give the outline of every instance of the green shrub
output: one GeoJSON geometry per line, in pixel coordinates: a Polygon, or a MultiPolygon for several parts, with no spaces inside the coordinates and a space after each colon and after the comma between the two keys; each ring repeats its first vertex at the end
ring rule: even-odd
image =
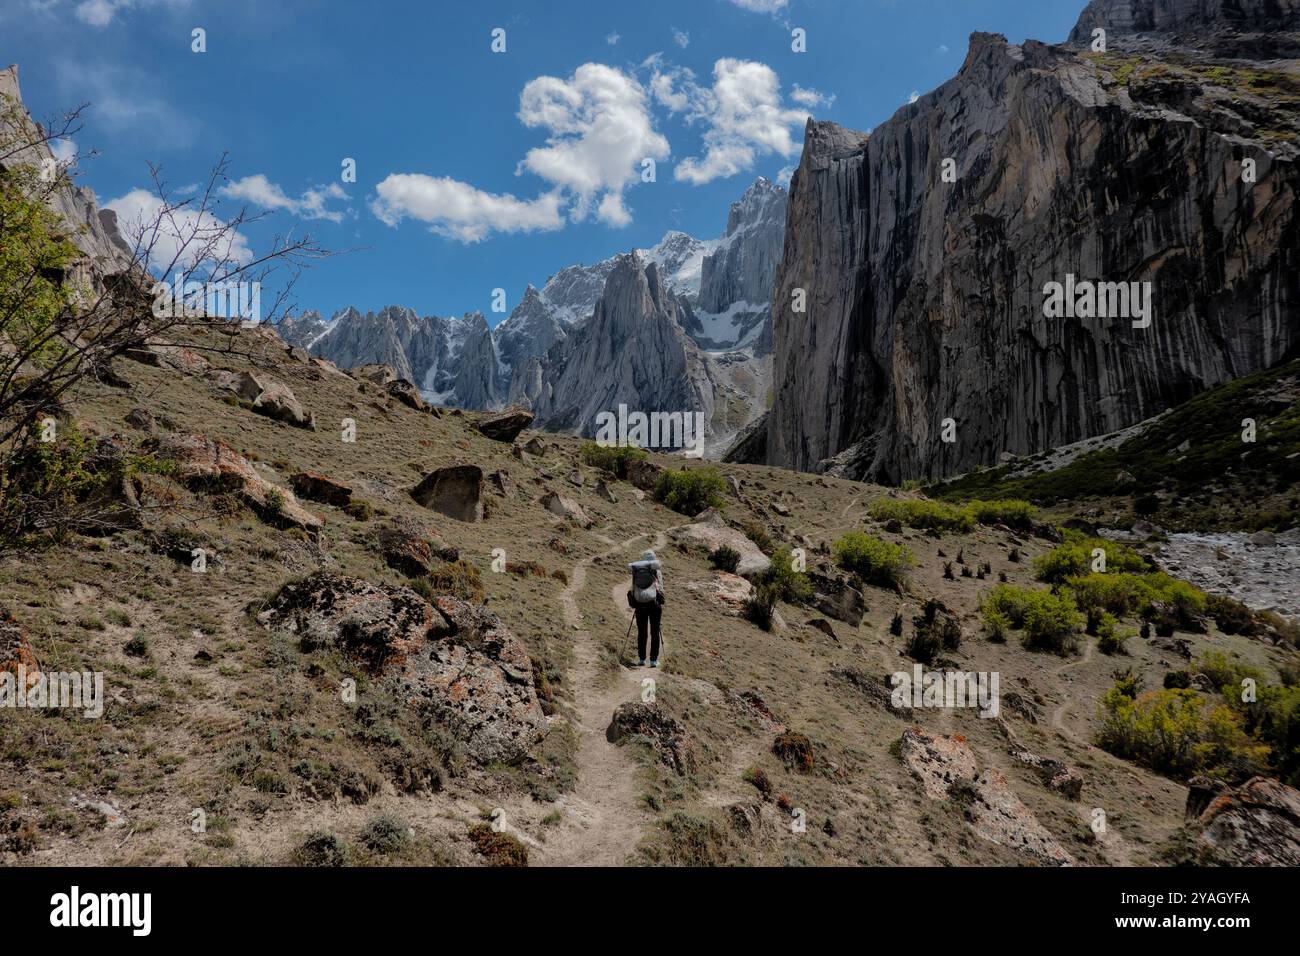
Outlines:
{"type": "Polygon", "coordinates": [[[1163,687],[1166,689],[1189,689],[1191,685],[1191,676],[1189,672],[1185,670],[1175,670],[1165,674],[1163,681],[1163,687]]]}
{"type": "Polygon", "coordinates": [[[1099,746],[1122,759],[1129,759],[1158,772],[1181,778],[1198,773],[1236,777],[1263,769],[1269,748],[1252,740],[1243,729],[1239,718],[1227,705],[1207,703],[1195,690],[1167,689],[1145,693],[1134,698],[1118,684],[1103,696],[1099,709],[1103,724],[1098,739],[1099,746]]]}
{"type": "Polygon", "coordinates": [[[994,643],[1005,643],[1008,631],[1011,630],[1011,621],[1006,615],[997,610],[989,610],[984,615],[985,632],[988,640],[994,643]]]}
{"type": "Polygon", "coordinates": [[[766,529],[755,521],[742,521],[739,526],[741,531],[766,555],[772,555],[774,548],[774,544],[766,529]]]}
{"type": "Polygon", "coordinates": [[[975,519],[970,512],[952,505],[927,499],[908,499],[878,498],[869,506],[869,515],[879,521],[897,520],[910,528],[931,529],[943,532],[962,533],[972,531],[975,525],[975,519]]]}
{"type": "Polygon", "coordinates": [[[1007,621],[1006,627],[1018,630],[1024,626],[1027,589],[1008,584],[999,584],[986,594],[981,602],[980,608],[987,626],[993,616],[1007,621]]]}
{"type": "Polygon", "coordinates": [[[342,840],[331,834],[323,832],[314,832],[306,837],[295,850],[294,861],[297,865],[309,867],[340,867],[346,864],[346,846],[342,840]]]}
{"type": "Polygon", "coordinates": [[[1028,591],[1026,597],[1022,642],[1023,647],[1032,650],[1043,650],[1063,655],[1074,650],[1078,631],[1083,619],[1069,596],[1055,594],[1049,591],[1028,591]]]}
{"type": "Polygon", "coordinates": [[[429,572],[427,578],[416,580],[412,585],[415,590],[428,599],[440,594],[449,595],[472,602],[483,603],[485,595],[481,574],[477,566],[464,558],[446,563],[429,572]]]}
{"type": "Polygon", "coordinates": [[[1098,538],[1088,538],[1063,544],[1034,559],[1035,578],[1046,583],[1055,584],[1063,583],[1068,579],[1093,573],[1093,551],[1100,548],[1105,554],[1105,573],[1124,572],[1145,572],[1153,569],[1144,557],[1128,546],[1098,538]]]}
{"type": "Polygon", "coordinates": [[[710,563],[714,568],[731,573],[735,573],[738,567],[741,556],[738,551],[730,547],[723,545],[713,551],[709,556],[710,563]]]}
{"type": "Polygon", "coordinates": [[[1106,572],[1068,578],[1064,584],[1080,609],[1085,612],[1100,610],[1119,616],[1133,613],[1150,602],[1152,590],[1144,575],[1122,572],[1106,572]]]}
{"type": "Polygon", "coordinates": [[[778,597],[776,588],[768,582],[761,581],[755,586],[753,595],[746,599],[743,611],[745,618],[765,630],[771,630],[775,608],[778,597]]]}
{"type": "Polygon", "coordinates": [[[833,557],[837,565],[854,574],[867,583],[896,589],[900,587],[913,560],[910,550],[905,546],[890,543],[860,531],[852,531],[837,540],[832,547],[833,557]]]}
{"type": "Polygon", "coordinates": [[[401,819],[386,815],[380,815],[371,819],[363,828],[359,836],[360,842],[373,852],[384,854],[397,852],[405,848],[409,842],[408,825],[401,819]]]}
{"type": "Polygon", "coordinates": [[[1120,633],[1114,616],[1103,611],[1097,630],[1097,648],[1106,655],[1127,654],[1125,643],[1129,635],[1120,633]]]}
{"type": "Polygon", "coordinates": [[[664,505],[682,514],[693,517],[710,507],[719,507],[723,504],[726,487],[725,480],[716,467],[708,466],[699,468],[674,470],[665,469],[660,475],[654,497],[664,505]]]}
{"type": "Polygon", "coordinates": [[[1254,680],[1258,686],[1265,682],[1262,673],[1250,665],[1232,659],[1224,652],[1209,649],[1197,656],[1190,669],[1192,673],[1204,675],[1216,689],[1232,701],[1239,701],[1242,688],[1241,681],[1248,678],[1254,680]]]}
{"type": "Polygon", "coordinates": [[[620,479],[627,479],[629,462],[645,460],[649,457],[643,449],[633,446],[604,446],[590,440],[581,446],[580,457],[583,462],[589,465],[612,473],[620,479]]]}
{"type": "Polygon", "coordinates": [[[1016,499],[998,499],[989,501],[974,500],[968,503],[966,508],[976,522],[987,525],[1002,524],[1025,532],[1032,528],[1037,509],[1027,501],[1016,499]]]}
{"type": "Polygon", "coordinates": [[[793,603],[809,599],[812,594],[812,586],[806,574],[794,569],[792,553],[789,548],[783,546],[772,555],[770,566],[761,573],[759,580],[771,586],[778,600],[793,603]]]}
{"type": "Polygon", "coordinates": [[[1214,620],[1217,627],[1222,633],[1232,635],[1256,636],[1264,631],[1253,611],[1243,603],[1229,597],[1214,595],[1209,595],[1206,600],[1206,611],[1214,620]]]}

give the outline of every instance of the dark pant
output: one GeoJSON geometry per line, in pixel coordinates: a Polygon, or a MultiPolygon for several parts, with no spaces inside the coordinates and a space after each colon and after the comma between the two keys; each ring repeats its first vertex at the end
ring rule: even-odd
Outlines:
{"type": "Polygon", "coordinates": [[[659,655],[661,630],[661,617],[662,609],[656,600],[645,603],[638,602],[635,609],[635,615],[638,637],[638,648],[639,658],[643,660],[647,659],[647,628],[650,632],[650,660],[657,660],[659,655]]]}

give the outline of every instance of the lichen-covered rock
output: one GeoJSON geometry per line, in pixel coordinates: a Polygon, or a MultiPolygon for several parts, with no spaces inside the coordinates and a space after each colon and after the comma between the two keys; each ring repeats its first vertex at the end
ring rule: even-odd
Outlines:
{"type": "Polygon", "coordinates": [[[535,693],[531,659],[524,647],[496,616],[482,606],[441,594],[430,603],[409,587],[384,585],[321,573],[288,585],[256,616],[261,625],[298,635],[306,647],[331,646],[357,661],[460,740],[471,757],[481,763],[518,763],[545,734],[545,719],[535,693]]]}
{"type": "Polygon", "coordinates": [[[39,662],[24,629],[7,611],[0,609],[0,673],[7,673],[13,675],[10,679],[13,689],[16,689],[21,669],[26,685],[25,690],[36,684],[42,675],[39,662]]]}
{"type": "Polygon", "coordinates": [[[460,553],[431,530],[417,523],[395,518],[393,523],[377,531],[371,545],[384,559],[388,566],[412,578],[422,578],[435,568],[437,561],[457,561],[460,553]]]}
{"type": "Polygon", "coordinates": [[[577,523],[584,527],[590,527],[594,523],[579,503],[555,491],[550,491],[541,498],[541,505],[554,515],[577,523]]]}
{"type": "Polygon", "coordinates": [[[386,393],[400,402],[417,411],[423,412],[428,410],[428,406],[421,395],[419,389],[412,383],[404,379],[397,379],[385,384],[386,393]]]}
{"type": "Polygon", "coordinates": [[[1300,791],[1269,778],[1254,777],[1239,786],[1226,788],[1215,797],[1197,819],[1198,832],[1197,845],[1207,861],[1230,866],[1300,866],[1300,791]]]}
{"type": "Polygon", "coordinates": [[[1039,862],[1051,865],[1073,865],[1074,859],[1041,824],[1011,789],[1000,771],[992,767],[981,771],[973,751],[961,735],[929,735],[917,727],[904,732],[899,746],[903,762],[920,782],[927,796],[940,800],[952,798],[962,803],[967,821],[976,835],[993,843],[1016,850],[1039,862]]]}
{"type": "Polygon", "coordinates": [[[616,744],[638,735],[647,739],[664,764],[680,776],[694,775],[695,769],[695,759],[686,729],[683,724],[663,711],[658,705],[635,702],[629,702],[620,705],[616,710],[606,733],[607,740],[616,744]]]}
{"type": "Polygon", "coordinates": [[[214,487],[235,492],[265,520],[271,523],[293,525],[314,531],[323,526],[323,520],[303,507],[291,490],[279,488],[263,478],[249,461],[220,440],[197,434],[177,433],[150,440],[145,447],[152,449],[158,458],[175,463],[181,480],[208,489],[214,487]]]}
{"type": "Polygon", "coordinates": [[[809,602],[824,614],[855,627],[859,626],[868,608],[863,594],[849,583],[846,577],[839,575],[829,575],[810,571],[808,577],[813,589],[813,594],[809,602]]]}
{"type": "Polygon", "coordinates": [[[252,411],[280,422],[309,430],[315,430],[314,418],[311,413],[305,410],[288,385],[278,380],[244,371],[236,372],[225,368],[208,371],[206,378],[218,390],[229,391],[250,404],[252,411]]]}

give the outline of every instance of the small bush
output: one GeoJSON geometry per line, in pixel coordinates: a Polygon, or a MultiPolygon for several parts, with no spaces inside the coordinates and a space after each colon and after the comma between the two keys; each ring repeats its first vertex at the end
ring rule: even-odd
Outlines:
{"type": "Polygon", "coordinates": [[[1165,674],[1163,681],[1163,687],[1166,689],[1190,689],[1191,676],[1187,670],[1175,670],[1165,674]]]}
{"type": "Polygon", "coordinates": [[[636,460],[645,460],[649,457],[643,449],[633,446],[603,446],[593,441],[583,443],[579,453],[582,461],[589,465],[612,473],[619,479],[627,480],[629,462],[636,460]]]}
{"type": "Polygon", "coordinates": [[[710,563],[714,568],[731,573],[735,573],[739,565],[741,556],[738,551],[730,547],[723,545],[713,551],[709,556],[710,563]]]}
{"type": "Polygon", "coordinates": [[[894,636],[902,636],[904,624],[904,619],[901,612],[896,612],[891,619],[889,630],[890,634],[894,636]]]}
{"type": "Polygon", "coordinates": [[[833,557],[838,566],[855,574],[867,583],[896,589],[900,587],[913,560],[910,550],[902,545],[893,544],[860,531],[852,531],[837,540],[833,546],[833,557]]]}
{"type": "Polygon", "coordinates": [[[699,468],[675,470],[665,469],[660,475],[654,498],[668,507],[690,518],[711,507],[719,507],[723,504],[726,487],[725,480],[716,467],[708,466],[699,468]]]}
{"type": "Polygon", "coordinates": [[[773,752],[789,768],[805,773],[811,771],[815,764],[815,752],[813,742],[804,734],[788,730],[779,734],[775,739],[773,745],[773,752]]]}
{"type": "Polygon", "coordinates": [[[977,523],[988,525],[1001,524],[1023,531],[1032,529],[1037,508],[1025,501],[1016,499],[999,499],[990,501],[972,501],[968,503],[967,509],[977,523]]]}
{"type": "Polygon", "coordinates": [[[346,864],[346,846],[342,840],[332,834],[321,832],[314,832],[306,837],[294,852],[294,861],[297,865],[309,867],[340,867],[346,864]]]}
{"type": "Polygon", "coordinates": [[[766,631],[770,631],[773,622],[778,594],[776,588],[768,582],[761,581],[755,586],[753,595],[746,599],[743,610],[744,617],[766,631]]]}
{"type": "Polygon", "coordinates": [[[412,586],[426,598],[436,595],[443,594],[478,603],[483,603],[485,592],[480,571],[477,566],[464,558],[441,565],[428,573],[427,578],[416,581],[412,586]]]}
{"type": "Polygon", "coordinates": [[[488,823],[478,823],[469,828],[469,837],[476,851],[485,858],[490,866],[521,867],[528,865],[528,848],[512,834],[495,831],[488,823]]]}
{"type": "Polygon", "coordinates": [[[1062,655],[1074,650],[1077,632],[1083,620],[1069,596],[1059,596],[1049,591],[1029,591],[1024,614],[1022,645],[1027,649],[1048,651],[1062,655]]]}
{"type": "Polygon", "coordinates": [[[1125,645],[1128,635],[1118,632],[1116,619],[1108,613],[1103,612],[1096,631],[1097,635],[1097,649],[1106,655],[1127,654],[1125,645]]]}
{"type": "Polygon", "coordinates": [[[1084,538],[1057,547],[1035,559],[1033,563],[1036,578],[1046,583],[1055,584],[1063,583],[1068,579],[1093,573],[1094,550],[1101,549],[1105,555],[1105,573],[1122,572],[1144,572],[1152,570],[1146,559],[1139,553],[1125,545],[1099,538],[1084,538]]]}
{"type": "Polygon", "coordinates": [[[373,818],[365,825],[359,836],[360,842],[373,852],[384,854],[397,852],[405,848],[409,842],[408,825],[402,820],[393,816],[381,815],[373,818]]]}
{"type": "Polygon", "coordinates": [[[1246,605],[1229,597],[1212,595],[1207,597],[1206,610],[1222,633],[1232,635],[1256,636],[1263,631],[1253,611],[1246,605]]]}
{"type": "Polygon", "coordinates": [[[984,614],[985,631],[988,641],[995,643],[1005,643],[1008,632],[1011,628],[1011,621],[1006,615],[996,610],[992,610],[984,614]]]}
{"type": "Polygon", "coordinates": [[[869,514],[877,521],[897,520],[908,527],[958,533],[970,532],[975,527],[975,519],[971,512],[952,505],[927,499],[905,499],[879,498],[869,506],[869,514]]]}
{"type": "Polygon", "coordinates": [[[742,778],[745,782],[749,783],[765,797],[770,796],[773,786],[770,779],[763,769],[756,766],[752,766],[743,772],[742,778]]]}
{"type": "Polygon", "coordinates": [[[774,550],[774,544],[768,532],[762,525],[752,521],[745,521],[740,523],[740,530],[766,555],[771,555],[774,550]]]}
{"type": "Polygon", "coordinates": [[[759,582],[769,584],[774,592],[777,600],[792,603],[808,600],[812,594],[811,583],[805,573],[794,570],[792,552],[788,547],[781,547],[771,557],[771,563],[759,577],[759,582]]]}
{"type": "Polygon", "coordinates": [[[124,645],[123,650],[128,656],[140,658],[147,657],[149,650],[149,644],[146,638],[141,634],[136,634],[124,645]]]}

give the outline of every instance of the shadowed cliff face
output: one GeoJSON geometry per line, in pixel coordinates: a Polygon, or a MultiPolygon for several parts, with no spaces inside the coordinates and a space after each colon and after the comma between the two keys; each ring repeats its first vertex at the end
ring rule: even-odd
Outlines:
{"type": "MultiPolygon", "coordinates": [[[[1297,215],[1296,129],[1300,84],[1292,63],[1220,64],[1168,35],[1132,35],[1131,24],[1151,18],[1152,0],[1111,0],[1089,6],[1078,30],[1122,6],[1127,19],[1108,32],[1108,52],[1036,43],[1012,46],[1002,36],[975,34],[959,76],[899,112],[869,136],[822,123],[809,123],[801,165],[792,182],[783,261],[773,300],[775,395],[766,437],[770,464],[887,480],[944,476],[995,463],[1004,452],[1027,454],[1133,424],[1217,383],[1273,365],[1300,346],[1300,226],[1297,215]],[[1151,283],[1150,326],[1136,329],[1130,317],[1045,317],[1044,286],[1075,281],[1151,283]],[[807,311],[794,312],[797,290],[804,290],[807,311]],[[956,179],[944,182],[945,158],[956,179]]],[[[1280,17],[1295,5],[1279,0],[1280,17]]]]}

